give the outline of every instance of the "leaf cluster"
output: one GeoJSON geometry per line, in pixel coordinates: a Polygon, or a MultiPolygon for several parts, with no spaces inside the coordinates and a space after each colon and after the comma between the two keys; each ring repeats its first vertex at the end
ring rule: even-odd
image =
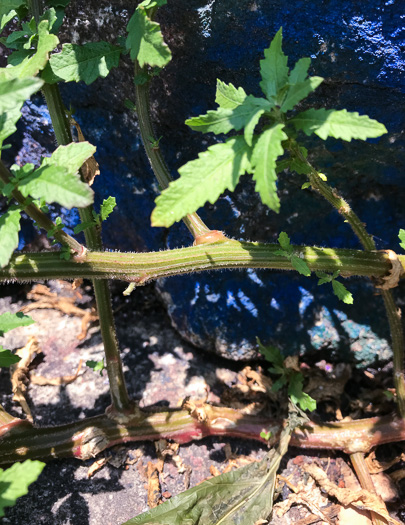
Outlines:
{"type": "MultiPolygon", "coordinates": [[[[7,312],[0,315],[0,337],[3,337],[5,333],[16,328],[23,326],[29,326],[35,322],[31,317],[27,316],[20,312],[16,313],[11,313],[7,312]]],[[[20,361],[20,357],[13,354],[10,350],[4,349],[4,347],[0,345],[0,367],[8,367],[11,365],[20,361]]]]}

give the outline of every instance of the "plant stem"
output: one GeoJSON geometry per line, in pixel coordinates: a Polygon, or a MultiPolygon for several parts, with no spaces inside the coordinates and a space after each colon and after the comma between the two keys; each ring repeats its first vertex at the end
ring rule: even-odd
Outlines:
{"type": "MultiPolygon", "coordinates": [[[[117,279],[142,285],[159,278],[201,271],[230,268],[263,268],[279,270],[294,270],[290,260],[276,253],[280,245],[230,241],[155,252],[124,253],[120,252],[87,252],[83,258],[77,257],[67,261],[60,259],[58,252],[29,253],[12,256],[9,264],[0,270],[0,281],[20,281],[61,278],[74,279],[80,277],[94,279],[117,279]]],[[[387,274],[392,265],[388,257],[384,252],[367,252],[359,250],[293,246],[294,254],[300,254],[312,271],[334,272],[339,269],[344,276],[370,276],[380,277],[387,274]]],[[[405,265],[405,256],[398,257],[405,265]]]]}
{"type": "MultiPolygon", "coordinates": [[[[306,163],[310,167],[309,179],[312,187],[320,193],[345,219],[349,223],[360,242],[366,251],[372,251],[376,250],[376,246],[372,236],[367,233],[364,225],[353,211],[350,206],[335,190],[330,188],[322,179],[317,171],[302,154],[296,143],[291,141],[291,150],[301,161],[306,163]]],[[[398,407],[401,417],[405,418],[405,388],[404,365],[404,339],[403,330],[400,313],[396,307],[391,290],[381,290],[381,294],[383,298],[387,316],[389,322],[394,360],[394,382],[396,390],[398,407]]]]}
{"type": "MultiPolygon", "coordinates": [[[[364,457],[364,453],[360,452],[356,452],[350,455],[350,457],[354,468],[362,488],[372,493],[372,494],[376,494],[375,488],[369,471],[364,457]]],[[[379,517],[379,515],[372,511],[370,511],[371,518],[374,525],[387,525],[387,522],[383,519],[379,517]]]]}
{"type": "MultiPolygon", "coordinates": [[[[205,405],[203,409],[206,419],[202,422],[185,410],[179,409],[172,409],[161,411],[154,409],[135,410],[133,416],[128,415],[126,421],[118,422],[105,415],[98,416],[55,427],[43,427],[37,428],[25,420],[17,419],[0,427],[0,464],[5,464],[26,459],[50,459],[64,457],[75,457],[83,460],[93,457],[110,446],[134,441],[157,440],[161,438],[172,439],[181,444],[211,436],[236,437],[266,442],[260,435],[263,430],[272,432],[271,445],[277,442],[284,423],[281,419],[276,420],[259,416],[246,415],[235,409],[205,405]]],[[[365,453],[377,445],[405,440],[405,420],[386,416],[367,419],[318,425],[310,422],[303,427],[297,428],[292,434],[290,445],[307,449],[316,449],[339,450],[349,454],[358,452],[365,453]]]]}
{"type": "MultiPolygon", "coordinates": [[[[135,89],[136,109],[138,117],[138,122],[142,140],[148,158],[154,173],[162,190],[167,188],[172,179],[170,173],[161,153],[158,141],[156,139],[150,116],[149,87],[149,82],[141,85],[135,83],[135,89]]],[[[186,216],[183,220],[185,224],[193,236],[195,238],[208,233],[210,230],[195,212],[186,216]]],[[[143,71],[136,59],[134,65],[135,73],[135,77],[143,71]]]]}
{"type": "MultiPolygon", "coordinates": [[[[68,247],[78,254],[82,254],[84,250],[84,247],[72,237],[62,230],[56,230],[56,226],[49,218],[35,203],[26,204],[27,200],[18,189],[14,189],[11,194],[18,203],[24,207],[24,211],[36,222],[36,224],[47,232],[54,231],[53,236],[55,239],[63,245],[68,247]]],[[[0,180],[6,184],[10,183],[12,180],[12,175],[0,159],[0,180]]]]}
{"type": "MultiPolygon", "coordinates": [[[[110,292],[107,280],[93,280],[96,301],[106,360],[106,366],[109,380],[112,405],[116,412],[124,412],[130,409],[131,405],[126,386],[115,328],[110,292]]],[[[70,126],[58,86],[45,84],[43,90],[54,129],[56,138],[59,145],[66,145],[72,141],[70,126]]],[[[97,226],[84,230],[88,250],[102,250],[101,234],[97,226]]],[[[92,222],[92,205],[79,210],[81,222],[92,222]]]]}

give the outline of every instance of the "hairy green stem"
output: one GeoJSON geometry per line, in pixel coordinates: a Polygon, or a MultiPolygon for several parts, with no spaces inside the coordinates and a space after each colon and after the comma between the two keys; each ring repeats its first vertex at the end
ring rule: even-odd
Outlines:
{"type": "MultiPolygon", "coordinates": [[[[149,87],[149,82],[141,85],[135,84],[135,89],[136,109],[138,117],[138,122],[142,140],[145,148],[146,153],[154,173],[162,190],[167,188],[172,179],[170,173],[161,153],[159,145],[159,140],[156,139],[150,116],[149,87]]],[[[209,232],[210,230],[196,213],[192,213],[182,219],[192,235],[196,238],[209,232]]],[[[135,77],[144,70],[140,67],[138,61],[135,61],[135,77]]]]}
{"type": "MultiPolygon", "coordinates": [[[[320,193],[345,219],[350,225],[353,231],[366,251],[372,251],[376,250],[376,246],[372,236],[367,233],[364,225],[353,211],[348,203],[333,189],[323,181],[316,169],[311,164],[302,154],[295,142],[291,142],[291,152],[308,165],[310,169],[309,178],[312,187],[320,193]]],[[[397,394],[397,399],[398,407],[401,417],[405,418],[405,388],[404,365],[404,338],[400,312],[396,308],[391,290],[381,290],[381,294],[383,298],[387,316],[389,322],[394,358],[394,382],[397,394]]]]}
{"type": "MultiPolygon", "coordinates": [[[[35,222],[38,226],[48,232],[53,231],[52,236],[63,245],[68,247],[78,254],[82,254],[84,250],[84,247],[72,237],[62,230],[57,230],[55,225],[43,211],[34,203],[26,204],[28,199],[24,197],[18,189],[14,189],[11,193],[12,197],[21,205],[23,206],[24,210],[35,222]]],[[[5,185],[11,182],[13,177],[0,159],[0,179],[5,185]]]]}
{"type": "MultiPolygon", "coordinates": [[[[131,405],[126,386],[115,328],[112,309],[111,296],[107,280],[93,280],[96,301],[104,347],[112,404],[116,411],[123,412],[129,410],[131,405]]],[[[72,142],[70,125],[60,93],[59,88],[56,84],[50,85],[45,83],[43,90],[48,106],[58,145],[65,145],[72,142]]],[[[101,234],[97,226],[85,230],[86,243],[89,250],[102,250],[101,234]]],[[[81,222],[91,222],[93,218],[92,213],[93,207],[89,206],[79,210],[81,222]]]]}
{"type": "MultiPolygon", "coordinates": [[[[283,420],[243,414],[238,410],[229,408],[204,405],[200,411],[204,416],[204,420],[196,418],[186,410],[174,409],[159,411],[152,409],[136,410],[120,421],[114,420],[105,415],[98,416],[55,427],[43,427],[37,428],[27,421],[16,418],[0,426],[0,463],[5,464],[30,458],[50,459],[64,457],[76,457],[83,460],[93,457],[107,448],[117,444],[134,441],[157,440],[161,438],[172,439],[181,444],[211,436],[236,437],[266,442],[260,435],[262,431],[271,431],[271,445],[276,443],[283,427],[283,420]]],[[[405,440],[405,420],[387,416],[354,421],[330,423],[320,425],[310,422],[294,431],[291,438],[291,445],[307,449],[317,449],[340,450],[350,454],[367,452],[377,445],[405,440]]]]}
{"type": "MultiPolygon", "coordinates": [[[[100,252],[87,252],[83,258],[76,257],[68,261],[61,259],[56,252],[30,253],[13,256],[8,265],[0,270],[0,281],[22,281],[61,278],[73,279],[79,277],[94,279],[119,279],[141,285],[158,278],[200,271],[230,268],[257,268],[281,270],[294,270],[290,260],[276,253],[280,245],[230,241],[213,244],[208,244],[164,251],[144,253],[100,252]]],[[[293,246],[293,253],[302,257],[312,271],[334,272],[339,269],[344,276],[371,276],[380,277],[386,275],[391,268],[391,263],[386,252],[367,252],[359,250],[293,246]]],[[[405,256],[399,256],[400,260],[405,264],[405,256]]]]}

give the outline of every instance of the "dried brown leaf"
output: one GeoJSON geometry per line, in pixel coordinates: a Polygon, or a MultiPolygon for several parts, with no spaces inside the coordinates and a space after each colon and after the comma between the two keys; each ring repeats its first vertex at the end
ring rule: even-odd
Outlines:
{"type": "Polygon", "coordinates": [[[95,460],[89,468],[87,472],[87,478],[90,478],[108,462],[108,457],[104,457],[97,460],[95,460]]]}
{"type": "MultiPolygon", "coordinates": [[[[99,166],[93,155],[90,158],[86,160],[81,169],[81,173],[83,180],[91,186],[93,183],[96,176],[100,174],[99,166]]],[[[86,140],[79,125],[72,116],[70,119],[70,124],[76,128],[79,142],[83,142],[86,140]]]]}
{"type": "Polygon", "coordinates": [[[352,506],[361,510],[369,510],[383,518],[389,522],[397,525],[401,525],[400,523],[389,515],[386,509],[383,501],[379,496],[364,489],[355,492],[346,488],[340,488],[329,480],[327,476],[322,469],[312,463],[311,465],[303,465],[302,469],[315,479],[315,480],[325,492],[334,497],[345,507],[352,506]]]}
{"type": "Polygon", "coordinates": [[[155,464],[151,462],[148,462],[147,469],[147,480],[148,478],[147,487],[147,503],[150,508],[154,508],[158,506],[162,499],[161,492],[160,482],[159,478],[160,466],[159,462],[155,464]]]}

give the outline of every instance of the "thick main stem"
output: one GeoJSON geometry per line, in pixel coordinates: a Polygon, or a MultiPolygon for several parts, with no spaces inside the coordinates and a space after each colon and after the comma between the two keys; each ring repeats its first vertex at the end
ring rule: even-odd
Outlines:
{"type": "MultiPolygon", "coordinates": [[[[271,444],[277,443],[284,421],[257,416],[246,415],[235,409],[205,405],[203,409],[206,418],[203,422],[194,417],[187,410],[175,409],[161,411],[151,410],[135,411],[132,417],[129,413],[125,421],[118,422],[105,415],[89,418],[62,426],[36,428],[26,420],[15,419],[0,425],[0,463],[5,464],[26,459],[49,459],[65,457],[74,457],[85,460],[93,457],[110,446],[133,441],[156,440],[161,438],[172,439],[179,443],[184,443],[210,436],[237,437],[265,442],[260,436],[261,431],[271,431],[271,444]]],[[[292,434],[291,445],[307,449],[317,449],[338,450],[351,454],[359,452],[365,453],[377,445],[405,440],[405,420],[388,417],[376,417],[370,419],[331,423],[319,425],[310,422],[303,427],[297,428],[292,434]]]]}
{"type": "MultiPolygon", "coordinates": [[[[130,409],[131,404],[128,396],[116,334],[112,309],[111,296],[107,280],[93,280],[95,295],[106,359],[106,365],[110,386],[112,405],[117,412],[124,412],[130,409]]],[[[42,89],[48,106],[58,145],[66,145],[72,141],[70,127],[58,86],[45,84],[42,89]]],[[[101,235],[96,226],[85,230],[86,243],[89,250],[102,250],[101,235]]],[[[92,211],[94,207],[90,206],[79,210],[81,222],[92,222],[92,211]]]]}
{"type": "MultiPolygon", "coordinates": [[[[159,278],[194,272],[230,268],[262,268],[280,270],[294,270],[290,260],[277,254],[280,246],[269,244],[230,241],[150,253],[89,252],[82,258],[78,257],[67,261],[60,258],[57,252],[29,253],[12,256],[8,265],[0,270],[0,281],[20,281],[61,278],[74,279],[80,277],[94,279],[119,279],[142,285],[159,278]]],[[[387,274],[392,266],[387,254],[380,252],[368,252],[357,250],[293,246],[293,253],[301,256],[312,271],[322,271],[332,273],[339,269],[345,276],[367,276],[381,277],[387,274]]],[[[398,257],[405,265],[405,256],[398,257]]]]}
{"type": "MultiPolygon", "coordinates": [[[[149,87],[149,82],[141,85],[135,84],[136,109],[138,117],[138,122],[142,140],[151,166],[162,190],[167,188],[172,179],[170,173],[161,153],[158,139],[156,139],[150,116],[149,87]]],[[[209,232],[210,230],[196,213],[186,215],[183,221],[193,236],[196,238],[209,232]]],[[[143,71],[136,59],[134,66],[136,76],[143,71]]]]}

